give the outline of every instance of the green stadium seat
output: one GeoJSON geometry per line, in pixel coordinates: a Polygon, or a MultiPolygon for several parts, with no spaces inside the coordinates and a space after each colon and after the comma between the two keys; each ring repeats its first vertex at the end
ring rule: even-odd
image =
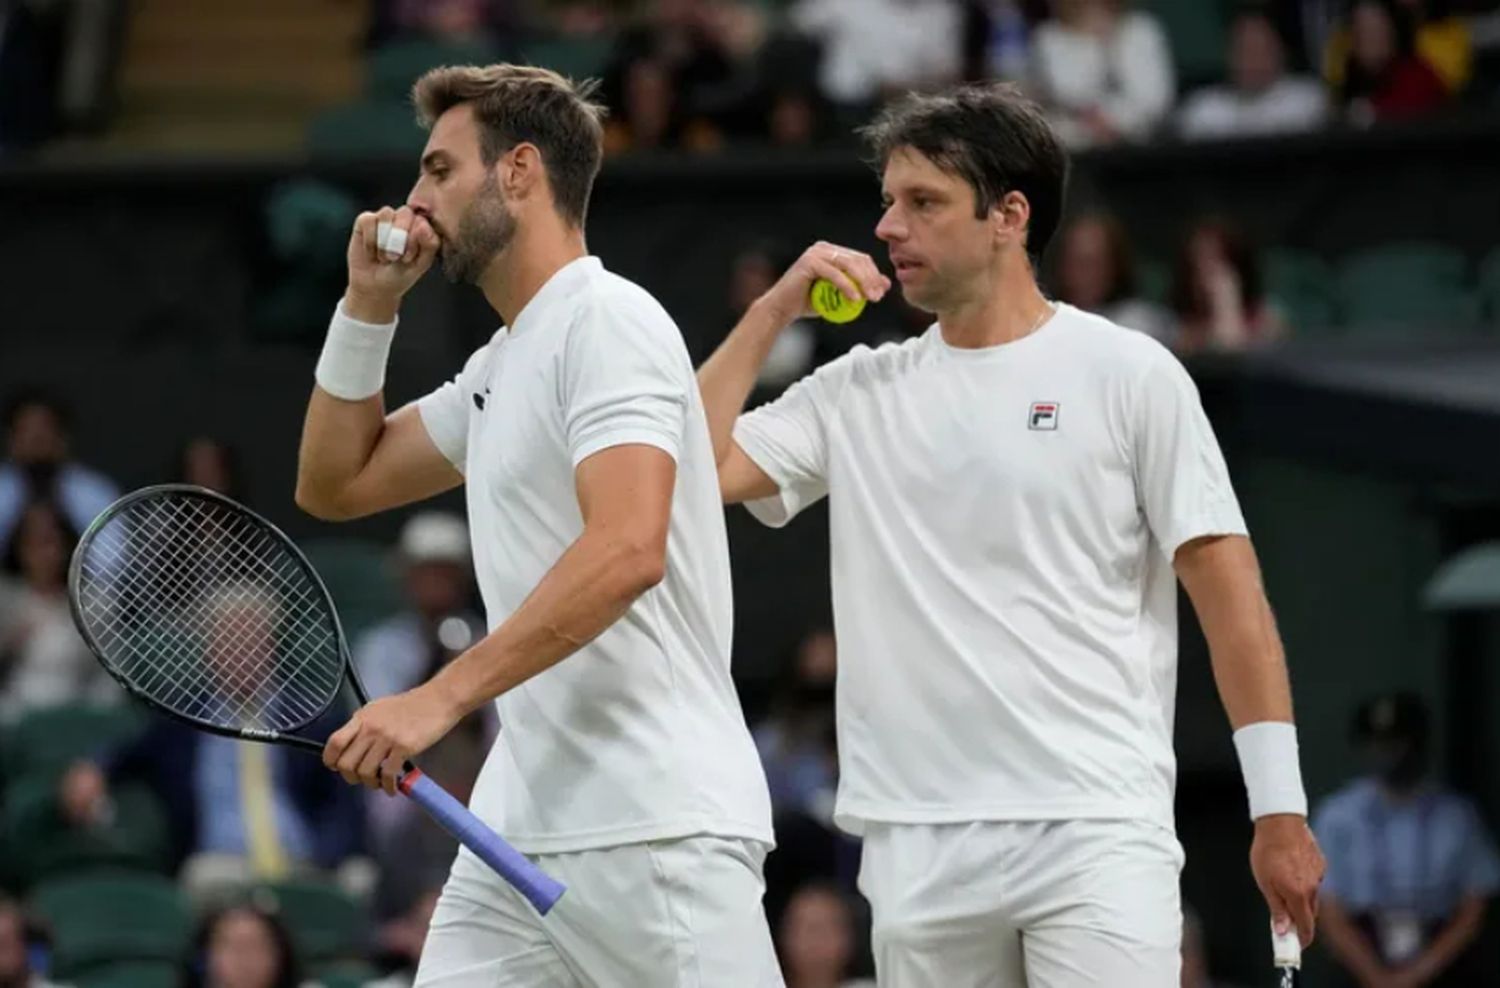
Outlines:
{"type": "Polygon", "coordinates": [[[32,776],[42,775],[55,778],[75,760],[92,756],[135,737],[144,728],[146,712],[138,703],[128,700],[119,705],[105,706],[84,704],[50,707],[29,712],[7,730],[0,748],[3,752],[3,777],[13,781],[32,776]]]}
{"type": "MultiPolygon", "coordinates": [[[[360,961],[343,961],[312,968],[310,972],[311,979],[324,988],[360,988],[369,983],[380,979],[381,975],[377,969],[368,963],[360,961]]],[[[91,988],[91,986],[80,986],[80,988],[91,988]]]]}
{"type": "Polygon", "coordinates": [[[351,642],[359,632],[399,611],[403,605],[399,583],[387,549],[378,543],[358,539],[333,537],[308,541],[301,547],[314,568],[321,576],[334,600],[345,633],[351,642]]]}
{"type": "Polygon", "coordinates": [[[72,978],[73,988],[176,988],[181,982],[180,964],[164,961],[127,961],[96,966],[80,972],[72,978]]]}
{"type": "Polygon", "coordinates": [[[255,898],[274,908],[284,921],[300,958],[310,966],[325,965],[357,958],[363,953],[369,918],[365,910],[332,883],[309,880],[290,880],[259,887],[254,892],[255,898]]]}
{"type": "Polygon", "coordinates": [[[611,35],[602,34],[590,37],[546,39],[531,42],[522,48],[520,60],[526,64],[548,68],[574,80],[600,77],[605,70],[614,50],[615,40],[611,35]]]}
{"type": "Polygon", "coordinates": [[[185,957],[192,934],[192,918],[187,904],[170,878],[121,872],[101,872],[55,879],[36,888],[30,899],[32,910],[49,924],[53,937],[56,976],[64,980],[104,964],[129,961],[179,962],[185,957]]]}
{"type": "Polygon", "coordinates": [[[1138,7],[1153,14],[1160,22],[1168,38],[1179,82],[1187,87],[1222,80],[1227,74],[1227,46],[1229,11],[1223,0],[1147,0],[1138,7]]]}
{"type": "Polygon", "coordinates": [[[1166,305],[1171,287],[1172,275],[1169,265],[1163,262],[1146,259],[1138,259],[1135,266],[1137,294],[1144,299],[1159,304],[1166,305]]]}
{"type": "Polygon", "coordinates": [[[313,156],[341,157],[354,156],[415,156],[425,146],[426,134],[417,123],[414,110],[408,105],[400,103],[357,102],[331,108],[322,112],[311,121],[306,132],[306,147],[313,156]]]}
{"type": "Polygon", "coordinates": [[[7,883],[22,889],[56,876],[109,868],[165,872],[171,857],[171,836],[167,816],[157,797],[147,788],[128,784],[113,793],[113,817],[104,825],[88,829],[67,827],[57,816],[56,780],[47,776],[32,776],[7,787],[0,815],[0,837],[8,851],[5,861],[7,883]]]}
{"type": "Polygon", "coordinates": [[[409,105],[410,90],[414,82],[428,70],[445,65],[488,64],[502,60],[502,53],[495,46],[481,42],[465,43],[424,40],[389,43],[375,51],[368,59],[366,93],[373,100],[409,105]]]}
{"type": "Polygon", "coordinates": [[[1500,247],[1490,253],[1480,264],[1478,275],[1479,292],[1484,305],[1486,319],[1492,330],[1500,331],[1500,247]]]}
{"type": "Polygon", "coordinates": [[[1349,255],[1338,265],[1336,294],[1343,320],[1352,334],[1368,337],[1388,334],[1393,330],[1425,336],[1442,335],[1470,329],[1478,322],[1479,300],[1466,281],[1468,263],[1461,251],[1439,244],[1407,243],[1368,249],[1349,255]]]}
{"type": "Polygon", "coordinates": [[[1287,248],[1277,248],[1267,251],[1264,261],[1265,286],[1268,295],[1286,316],[1293,338],[1315,338],[1333,335],[1338,331],[1333,294],[1333,272],[1327,262],[1311,252],[1287,248]]]}

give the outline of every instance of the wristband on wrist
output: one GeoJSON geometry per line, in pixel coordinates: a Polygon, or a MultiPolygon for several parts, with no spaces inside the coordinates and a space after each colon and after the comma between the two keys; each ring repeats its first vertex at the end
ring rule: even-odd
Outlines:
{"type": "Polygon", "coordinates": [[[384,385],[386,365],[397,322],[386,324],[372,324],[353,319],[346,314],[342,299],[332,318],[315,374],[317,385],[336,398],[352,401],[362,400],[380,392],[384,385]]]}
{"type": "Polygon", "coordinates": [[[1247,791],[1251,820],[1276,814],[1307,815],[1307,802],[1301,778],[1296,730],[1292,723],[1266,721],[1249,724],[1234,732],[1233,738],[1247,791]]]}

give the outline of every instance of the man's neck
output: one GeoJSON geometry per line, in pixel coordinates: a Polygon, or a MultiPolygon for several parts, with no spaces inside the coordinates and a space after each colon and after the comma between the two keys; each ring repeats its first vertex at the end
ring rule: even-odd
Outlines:
{"type": "Polygon", "coordinates": [[[961,302],[950,310],[937,313],[943,340],[952,347],[977,349],[1010,343],[1029,335],[1041,326],[1053,311],[1037,284],[1028,262],[999,272],[972,299],[961,302]]]}
{"type": "Polygon", "coordinates": [[[534,225],[534,229],[523,226],[508,246],[493,259],[480,278],[479,285],[487,300],[506,326],[513,326],[518,315],[559,269],[587,254],[582,231],[551,222],[534,225]]]}

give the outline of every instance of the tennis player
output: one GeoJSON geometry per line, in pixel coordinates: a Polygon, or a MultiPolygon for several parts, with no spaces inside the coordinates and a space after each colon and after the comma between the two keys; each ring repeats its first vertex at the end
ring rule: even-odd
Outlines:
{"type": "Polygon", "coordinates": [[[686,347],[670,316],[644,290],[606,271],[585,249],[583,220],[602,154],[601,112],[581,89],[548,70],[503,65],[436,69],[417,82],[413,98],[431,129],[417,182],[404,206],[360,215],[348,246],[348,288],[332,321],[306,417],[299,463],[298,504],[324,519],[351,519],[465,485],[474,561],[491,631],[423,686],[366,705],[328,741],[324,761],[351,781],[390,790],[404,760],[420,753],[478,706],[497,699],[501,731],[473,792],[472,810],[569,889],[545,920],[466,850],[459,853],[437,906],[416,979],[419,986],[780,986],[762,903],[762,862],[772,840],[767,788],[730,679],[731,602],[726,533],[708,428],[686,347]],[[478,285],[505,327],[471,357],[453,382],[387,416],[382,406],[383,373],[401,299],[437,258],[450,280],[478,285]]]}
{"type": "Polygon", "coordinates": [[[699,373],[726,502],[744,502],[761,522],[780,527],[819,498],[829,497],[834,605],[839,639],[837,824],[865,838],[860,884],[873,904],[877,970],[882,988],[996,986],[1161,988],[1178,983],[1182,851],[1174,835],[1172,722],[1177,664],[1176,577],[1186,586],[1206,634],[1243,769],[1255,829],[1250,865],[1279,926],[1310,941],[1323,862],[1308,828],[1285,660],[1224,461],[1189,376],[1171,354],[1150,338],[1044,297],[1033,267],[1059,224],[1068,159],[1038,109],[1007,87],[976,87],[897,101],[865,132],[883,169],[884,212],[877,226],[907,301],[937,317],[923,336],[872,350],[860,346],[794,385],[777,401],[741,416],[760,363],[783,327],[805,313],[811,281],[827,276],[849,293],[878,300],[891,286],[868,255],[824,243],[811,247],[753,307],[699,373]]]}

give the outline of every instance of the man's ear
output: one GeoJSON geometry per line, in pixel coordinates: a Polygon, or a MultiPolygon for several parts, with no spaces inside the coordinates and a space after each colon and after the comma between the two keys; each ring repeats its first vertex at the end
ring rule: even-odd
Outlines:
{"type": "Polygon", "coordinates": [[[499,158],[496,167],[501,170],[497,181],[508,200],[521,200],[536,192],[545,179],[540,150],[533,144],[524,141],[499,158]]]}

